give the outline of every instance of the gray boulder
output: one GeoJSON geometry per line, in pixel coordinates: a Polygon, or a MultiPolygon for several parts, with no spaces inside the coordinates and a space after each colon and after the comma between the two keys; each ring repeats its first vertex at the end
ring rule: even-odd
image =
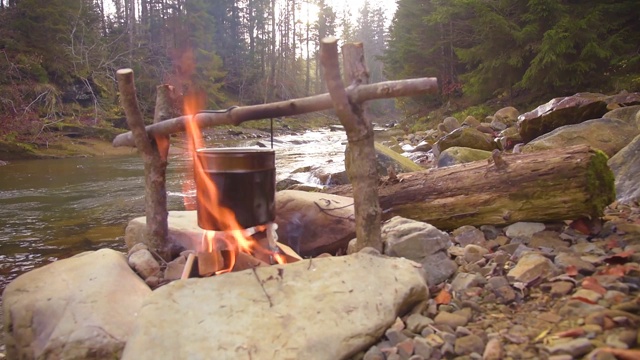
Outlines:
{"type": "Polygon", "coordinates": [[[640,133],[638,128],[620,120],[602,118],[585,121],[579,124],[563,126],[535,139],[527,144],[522,149],[523,152],[532,152],[576,145],[587,145],[599,149],[611,157],[632,141],[634,137],[640,133]]]}
{"type": "Polygon", "coordinates": [[[457,269],[457,265],[449,257],[446,251],[452,244],[448,234],[427,223],[417,221],[396,216],[383,224],[382,229],[383,253],[390,256],[407,258],[422,264],[428,276],[428,283],[431,287],[449,278],[457,269]]]}
{"type": "Polygon", "coordinates": [[[7,286],[3,295],[4,326],[7,355],[8,359],[82,359],[93,358],[110,359],[119,358],[124,348],[144,299],[151,294],[151,290],[130,268],[124,255],[111,249],[103,249],[93,252],[86,252],[73,257],[55,262],[22,275],[7,286]]]}
{"type": "Polygon", "coordinates": [[[608,112],[601,117],[605,118],[616,119],[624,121],[630,124],[634,124],[636,127],[640,128],[640,105],[621,107],[608,112]]]}
{"type": "Polygon", "coordinates": [[[574,95],[566,97],[555,98],[531,111],[523,114],[518,117],[518,125],[521,135],[526,143],[557,128],[567,125],[577,124],[587,120],[601,118],[608,110],[621,106],[627,106],[640,104],[640,93],[623,93],[611,96],[595,93],[578,93],[574,95]]]}
{"type": "Polygon", "coordinates": [[[353,255],[305,260],[290,264],[264,267],[213,277],[174,282],[157,290],[146,301],[124,351],[122,359],[193,359],[214,357],[218,359],[346,359],[372,346],[395,321],[398,316],[403,316],[413,307],[429,298],[429,292],[424,279],[424,272],[419,265],[409,260],[388,258],[357,253],[353,255]]]}
{"type": "Polygon", "coordinates": [[[640,200],[640,135],[638,135],[625,147],[608,160],[608,164],[615,176],[616,198],[619,202],[627,203],[638,200],[640,200]]]}

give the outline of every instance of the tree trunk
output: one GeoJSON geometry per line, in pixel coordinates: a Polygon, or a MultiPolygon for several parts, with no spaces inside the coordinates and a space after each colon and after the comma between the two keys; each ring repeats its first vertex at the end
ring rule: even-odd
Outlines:
{"type": "MultiPolygon", "coordinates": [[[[493,161],[480,161],[454,166],[398,175],[396,180],[387,180],[379,186],[380,203],[386,218],[401,216],[429,223],[443,230],[449,230],[465,225],[504,225],[520,221],[547,221],[570,220],[585,216],[592,217],[601,216],[605,207],[615,200],[614,177],[607,164],[607,156],[586,146],[576,146],[533,153],[509,155],[497,155],[493,161]]],[[[350,195],[352,191],[349,185],[327,189],[327,194],[350,195]]]]}

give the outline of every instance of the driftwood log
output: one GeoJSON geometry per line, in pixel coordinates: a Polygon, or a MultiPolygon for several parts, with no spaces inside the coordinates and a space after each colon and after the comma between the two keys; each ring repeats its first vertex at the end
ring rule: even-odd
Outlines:
{"type": "MultiPolygon", "coordinates": [[[[345,168],[353,188],[356,235],[356,252],[365,247],[372,247],[382,252],[381,227],[381,212],[377,190],[377,182],[378,178],[373,126],[366,116],[364,103],[350,101],[341,78],[337,47],[337,39],[329,37],[321,40],[320,59],[330,96],[337,114],[346,131],[348,142],[348,149],[345,160],[345,164],[351,164],[345,168]]],[[[364,60],[364,51],[362,43],[356,44],[347,44],[343,46],[343,62],[347,81],[356,88],[368,82],[368,73],[364,60]]]]}
{"type": "MultiPolygon", "coordinates": [[[[443,230],[450,230],[465,225],[504,225],[520,221],[549,221],[568,220],[584,217],[597,217],[602,215],[604,208],[615,200],[614,176],[607,164],[606,154],[586,146],[571,147],[524,154],[503,155],[497,154],[491,159],[453,166],[397,175],[397,179],[381,182],[379,187],[380,203],[385,219],[396,215],[429,223],[443,230]]],[[[327,193],[350,196],[352,192],[351,186],[344,185],[328,189],[327,193]]]]}

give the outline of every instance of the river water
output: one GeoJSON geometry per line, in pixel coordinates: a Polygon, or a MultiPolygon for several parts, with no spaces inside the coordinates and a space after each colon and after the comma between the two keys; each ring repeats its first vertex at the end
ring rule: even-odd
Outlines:
{"type": "MultiPolygon", "coordinates": [[[[142,160],[138,155],[127,156],[16,161],[0,167],[0,294],[11,280],[22,273],[57,260],[75,255],[79,252],[107,247],[124,251],[123,235],[125,227],[131,219],[144,215],[144,176],[142,160]]],[[[300,135],[275,138],[277,180],[289,177],[296,169],[311,166],[343,167],[345,134],[327,131],[310,132],[300,135]]],[[[183,190],[183,185],[193,183],[190,168],[191,156],[179,148],[173,148],[170,154],[167,174],[168,210],[184,210],[184,197],[194,197],[195,192],[183,190]]],[[[294,173],[295,179],[304,182],[315,182],[308,173],[294,173]]],[[[231,144],[235,146],[250,146],[248,142],[231,144]]]]}

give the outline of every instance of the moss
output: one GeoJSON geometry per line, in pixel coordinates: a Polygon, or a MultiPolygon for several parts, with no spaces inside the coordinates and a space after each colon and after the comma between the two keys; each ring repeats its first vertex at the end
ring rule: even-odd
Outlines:
{"type": "Polygon", "coordinates": [[[35,153],[35,146],[29,144],[14,142],[0,141],[0,160],[32,159],[40,157],[35,153]]]}
{"type": "Polygon", "coordinates": [[[605,153],[596,149],[591,150],[593,155],[587,169],[587,191],[590,196],[591,212],[592,216],[597,217],[602,215],[605,207],[609,205],[614,201],[616,196],[615,189],[615,179],[613,173],[607,164],[608,158],[605,153]]]}
{"type": "Polygon", "coordinates": [[[485,104],[480,104],[482,105],[477,105],[469,107],[462,111],[453,114],[452,116],[462,121],[468,116],[472,116],[481,121],[483,121],[485,117],[489,116],[494,114],[496,110],[492,109],[492,108],[485,104]]]}

